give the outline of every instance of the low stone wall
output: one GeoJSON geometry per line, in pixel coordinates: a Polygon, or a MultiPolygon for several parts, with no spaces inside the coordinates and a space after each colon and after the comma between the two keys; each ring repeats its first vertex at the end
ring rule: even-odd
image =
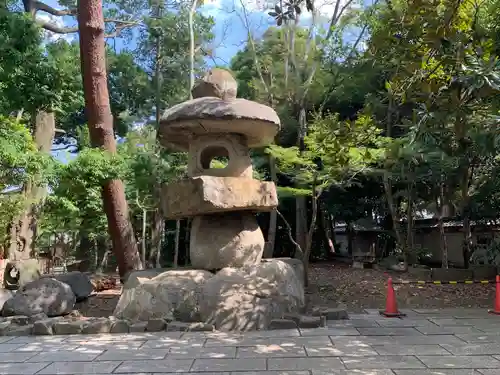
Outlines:
{"type": "MultiPolygon", "coordinates": [[[[98,334],[150,332],[194,331],[215,331],[214,325],[201,322],[188,323],[163,319],[151,319],[147,321],[134,322],[124,319],[119,319],[113,316],[100,318],[87,318],[79,316],[77,311],[67,316],[50,318],[43,314],[38,314],[30,317],[26,316],[13,316],[0,319],[0,335],[7,336],[46,335],[98,334]]],[[[268,326],[267,330],[302,328],[314,328],[325,327],[328,320],[339,320],[348,319],[347,311],[340,309],[316,309],[311,316],[296,314],[285,315],[280,319],[273,319],[268,326]]]]}

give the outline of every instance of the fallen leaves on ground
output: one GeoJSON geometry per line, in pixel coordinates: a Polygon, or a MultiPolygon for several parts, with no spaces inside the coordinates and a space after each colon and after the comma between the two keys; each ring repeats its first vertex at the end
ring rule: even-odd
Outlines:
{"type": "MultiPolygon", "coordinates": [[[[310,285],[307,296],[309,306],[315,306],[336,307],[344,304],[350,311],[361,311],[366,308],[376,309],[385,307],[386,285],[389,274],[383,271],[372,269],[354,269],[344,264],[320,263],[311,265],[309,273],[310,285]]],[[[487,308],[493,306],[495,288],[494,284],[471,284],[441,285],[427,284],[423,285],[411,284],[395,284],[394,288],[399,308],[432,308],[455,307],[476,307],[487,308]]],[[[412,280],[406,273],[391,275],[395,279],[401,279],[412,280]]]]}

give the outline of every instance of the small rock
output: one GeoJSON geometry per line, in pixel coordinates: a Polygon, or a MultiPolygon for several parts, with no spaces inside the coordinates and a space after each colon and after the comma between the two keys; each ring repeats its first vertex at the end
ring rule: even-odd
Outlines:
{"type": "Polygon", "coordinates": [[[325,320],[320,316],[301,316],[299,321],[298,323],[298,327],[303,329],[310,328],[318,328],[323,326],[321,322],[325,320]]]}
{"type": "Polygon", "coordinates": [[[157,332],[164,331],[167,325],[166,321],[164,319],[158,318],[160,319],[149,319],[147,323],[146,330],[146,331],[151,332],[157,332]]]}
{"type": "Polygon", "coordinates": [[[167,324],[166,332],[167,331],[183,331],[181,332],[189,331],[189,330],[191,323],[180,322],[176,321],[173,321],[167,324]]]}
{"type": "Polygon", "coordinates": [[[297,324],[294,320],[290,319],[272,319],[268,327],[269,330],[292,329],[297,328],[297,324]]]}
{"type": "Polygon", "coordinates": [[[345,320],[350,319],[348,315],[347,310],[340,308],[330,308],[330,309],[323,310],[325,311],[321,315],[325,316],[327,320],[345,320]]]}
{"type": "Polygon", "coordinates": [[[5,335],[5,334],[9,329],[11,325],[12,324],[10,320],[5,320],[0,322],[0,335],[5,335]]]}
{"type": "Polygon", "coordinates": [[[210,332],[215,330],[215,329],[214,325],[206,323],[200,322],[196,322],[194,323],[190,323],[188,329],[188,331],[197,332],[210,332]]]}
{"type": "Polygon", "coordinates": [[[29,317],[28,317],[30,321],[28,322],[30,323],[34,323],[41,320],[48,319],[48,316],[44,313],[40,313],[33,315],[29,317]]]}
{"type": "Polygon", "coordinates": [[[59,335],[77,334],[81,334],[84,328],[88,323],[87,321],[83,320],[77,320],[73,321],[57,321],[53,326],[53,328],[54,334],[59,335]]]}
{"type": "Polygon", "coordinates": [[[9,329],[5,334],[5,336],[27,336],[32,334],[33,326],[33,324],[27,324],[29,325],[20,326],[12,325],[9,329]]]}
{"type": "Polygon", "coordinates": [[[110,319],[111,324],[110,333],[129,333],[129,325],[128,321],[114,318],[116,320],[110,319]]]}
{"type": "Polygon", "coordinates": [[[327,320],[345,320],[349,319],[349,317],[346,309],[342,308],[314,308],[312,311],[312,315],[315,316],[325,316],[327,320]]]}
{"type": "Polygon", "coordinates": [[[95,319],[89,320],[87,326],[86,324],[81,333],[86,334],[93,334],[106,333],[110,333],[111,328],[112,324],[110,320],[107,318],[97,318],[95,319]]]}
{"type": "Polygon", "coordinates": [[[61,319],[55,318],[49,318],[37,321],[33,324],[33,335],[53,335],[54,333],[53,327],[56,322],[61,319]]]}
{"type": "Polygon", "coordinates": [[[14,324],[22,326],[31,323],[29,317],[21,315],[17,315],[17,316],[8,317],[8,321],[9,320],[14,324]]]}
{"type": "Polygon", "coordinates": [[[68,315],[70,317],[74,317],[79,318],[77,317],[82,317],[82,313],[81,315],[80,311],[76,310],[72,310],[68,315]]]}
{"type": "Polygon", "coordinates": [[[138,322],[130,324],[129,328],[129,332],[145,332],[148,322],[138,322]]]}

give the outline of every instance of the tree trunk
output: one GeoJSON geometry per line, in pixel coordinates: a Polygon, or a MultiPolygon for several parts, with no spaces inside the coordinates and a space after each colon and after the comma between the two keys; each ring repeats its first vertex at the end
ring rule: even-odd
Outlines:
{"type": "Polygon", "coordinates": [[[440,245],[442,260],[442,268],[448,269],[448,250],[447,246],[446,235],[444,227],[444,222],[443,220],[445,216],[446,204],[444,198],[444,183],[445,182],[441,181],[440,186],[439,200],[436,200],[436,205],[439,213],[438,220],[438,224],[440,236],[440,245]]]}
{"type": "MultiPolygon", "coordinates": [[[[302,249],[306,248],[307,237],[308,233],[307,221],[307,197],[301,195],[296,197],[296,240],[302,249]]],[[[302,105],[299,112],[298,146],[301,153],[305,150],[304,140],[307,133],[307,127],[306,112],[302,105]]]]}
{"type": "MultiPolygon", "coordinates": [[[[37,224],[36,220],[37,208],[39,201],[45,198],[47,191],[47,186],[34,186],[28,181],[23,187],[23,192],[26,203],[26,207],[24,211],[14,219],[10,227],[10,234],[8,254],[8,259],[13,260],[21,260],[28,259],[34,255],[34,240],[36,236],[36,230],[37,224]]],[[[50,153],[55,133],[55,118],[54,113],[43,112],[39,112],[34,116],[33,127],[33,139],[39,151],[45,153],[50,153]]]]}
{"type": "Polygon", "coordinates": [[[414,221],[413,214],[414,209],[413,194],[413,182],[408,184],[408,193],[407,200],[408,198],[407,215],[407,229],[406,246],[408,257],[408,264],[417,264],[417,257],[414,250],[414,233],[413,225],[414,221]]]}
{"type": "Polygon", "coordinates": [[[466,269],[469,268],[469,259],[471,254],[472,244],[472,236],[470,222],[469,212],[468,212],[470,196],[469,195],[469,186],[472,175],[472,170],[468,166],[464,172],[463,178],[461,184],[461,198],[462,202],[461,209],[461,214],[463,222],[463,232],[464,236],[463,245],[463,254],[464,266],[466,269]]]}
{"type": "MultiPolygon", "coordinates": [[[[267,241],[263,256],[265,258],[272,258],[274,253],[276,233],[277,217],[277,211],[273,210],[270,214],[269,228],[268,231],[267,241]]],[[[274,157],[270,155],[269,160],[271,179],[277,185],[276,166],[276,161],[274,157]]]]}
{"type": "Polygon", "coordinates": [[[173,258],[174,267],[177,268],[178,266],[179,251],[179,247],[181,224],[180,220],[176,220],[175,240],[174,247],[174,260],[173,258]]]}
{"type": "Polygon", "coordinates": [[[320,213],[321,223],[323,228],[325,240],[327,244],[329,251],[330,255],[335,253],[335,249],[334,244],[332,238],[332,230],[331,219],[327,209],[324,204],[321,201],[317,203],[320,205],[319,215],[320,213]]]}
{"type": "MultiPolygon", "coordinates": [[[[116,142],[114,134],[107,82],[105,57],[104,20],[101,0],[79,0],[78,5],[78,22],[83,85],[84,87],[85,107],[90,136],[93,147],[100,147],[112,153],[116,153],[116,142]]],[[[122,280],[129,271],[142,268],[133,229],[130,220],[123,182],[119,180],[112,180],[103,182],[102,194],[104,209],[107,217],[109,233],[112,241],[113,252],[117,258],[119,273],[122,280]]]]}
{"type": "Polygon", "coordinates": [[[147,220],[147,210],[143,208],[142,211],[142,223],[141,246],[142,258],[142,262],[145,267],[146,263],[146,240],[147,220]]]}
{"type": "Polygon", "coordinates": [[[309,286],[309,269],[310,253],[311,255],[313,237],[316,225],[317,218],[318,200],[322,191],[316,192],[316,176],[313,181],[312,190],[312,213],[311,224],[308,230],[306,241],[306,245],[303,256],[304,274],[304,284],[306,287],[309,286]]]}
{"type": "Polygon", "coordinates": [[[164,226],[164,222],[160,212],[158,209],[153,213],[153,222],[151,232],[151,247],[149,261],[152,265],[156,264],[155,259],[157,257],[157,253],[161,251],[161,243],[162,227],[164,226]]]}

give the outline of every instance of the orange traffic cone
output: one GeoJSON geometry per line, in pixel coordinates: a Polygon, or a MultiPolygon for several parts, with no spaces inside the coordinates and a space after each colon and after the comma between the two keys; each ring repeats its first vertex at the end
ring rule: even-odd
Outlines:
{"type": "Polygon", "coordinates": [[[496,294],[495,296],[494,309],[492,310],[487,311],[492,314],[500,315],[500,275],[497,275],[496,278],[496,294]]]}
{"type": "Polygon", "coordinates": [[[395,295],[395,292],[393,286],[391,277],[388,278],[387,287],[387,291],[386,306],[385,311],[380,311],[380,314],[386,317],[402,317],[406,315],[398,311],[395,295]]]}

